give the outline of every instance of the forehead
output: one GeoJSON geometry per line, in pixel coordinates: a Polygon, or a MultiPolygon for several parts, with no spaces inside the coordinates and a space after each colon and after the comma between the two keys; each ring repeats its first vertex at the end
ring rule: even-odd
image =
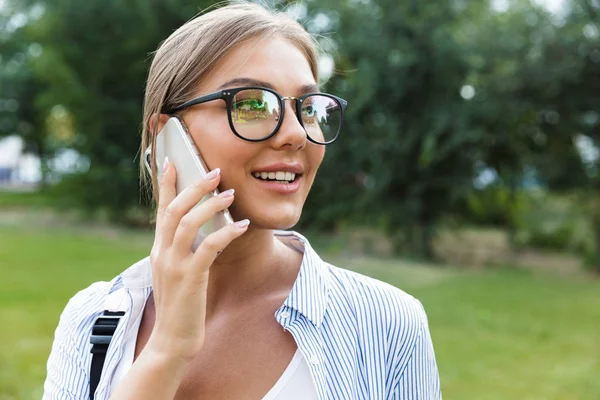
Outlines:
{"type": "Polygon", "coordinates": [[[205,80],[198,86],[198,93],[205,93],[217,90],[226,82],[239,78],[250,78],[268,83],[283,96],[293,96],[302,87],[307,85],[316,84],[309,62],[303,52],[295,45],[286,39],[278,37],[269,37],[250,40],[237,46],[218,62],[213,70],[205,80]]]}

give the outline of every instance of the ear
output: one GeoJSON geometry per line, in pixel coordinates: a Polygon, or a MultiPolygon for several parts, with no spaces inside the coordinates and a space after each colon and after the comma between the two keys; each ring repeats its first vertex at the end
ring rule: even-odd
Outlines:
{"type": "Polygon", "coordinates": [[[160,113],[160,114],[154,113],[156,114],[152,114],[151,118],[149,120],[148,124],[149,132],[156,132],[156,133],[160,132],[169,119],[171,117],[167,114],[160,113]],[[158,124],[156,131],[154,130],[155,126],[155,124],[158,124]]]}

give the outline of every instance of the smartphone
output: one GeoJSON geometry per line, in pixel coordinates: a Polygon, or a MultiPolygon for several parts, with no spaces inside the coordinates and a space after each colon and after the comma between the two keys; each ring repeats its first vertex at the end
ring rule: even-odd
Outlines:
{"type": "MultiPolygon", "coordinates": [[[[160,183],[162,176],[162,166],[166,157],[175,165],[177,173],[176,192],[180,193],[187,187],[203,178],[209,171],[193,140],[178,117],[171,117],[158,134],[156,140],[155,158],[157,167],[157,178],[160,183]]],[[[206,236],[225,226],[234,222],[227,209],[217,213],[200,228],[192,247],[192,253],[196,250],[206,236]]],[[[148,148],[144,154],[145,166],[152,176],[151,165],[152,150],[148,148]]],[[[219,194],[219,190],[215,189],[202,198],[194,208],[201,204],[210,198],[219,194]]]]}

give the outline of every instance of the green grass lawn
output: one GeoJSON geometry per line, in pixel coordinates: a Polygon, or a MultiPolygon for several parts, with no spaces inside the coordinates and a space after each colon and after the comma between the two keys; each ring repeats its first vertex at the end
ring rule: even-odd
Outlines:
{"type": "MultiPolygon", "coordinates": [[[[506,268],[476,271],[445,267],[433,267],[407,263],[400,260],[344,259],[324,256],[328,261],[379,278],[399,287],[421,299],[427,311],[437,356],[445,399],[561,399],[600,399],[600,281],[582,277],[561,277],[506,268]]],[[[95,281],[109,279],[148,253],[151,243],[151,234],[108,230],[89,233],[84,230],[64,227],[40,230],[0,224],[0,399],[40,399],[45,375],[45,365],[60,312],[71,295],[95,281]]]]}

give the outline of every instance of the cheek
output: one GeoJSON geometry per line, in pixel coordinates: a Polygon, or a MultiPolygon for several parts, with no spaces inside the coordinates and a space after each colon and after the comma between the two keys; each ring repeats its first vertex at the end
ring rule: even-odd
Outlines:
{"type": "Polygon", "coordinates": [[[313,176],[315,175],[323,160],[325,155],[325,146],[310,144],[311,148],[308,149],[308,155],[309,161],[312,171],[313,176]]]}
{"type": "Polygon", "coordinates": [[[200,150],[208,169],[221,168],[221,182],[218,189],[222,191],[233,187],[238,193],[243,189],[245,180],[248,176],[247,166],[254,156],[256,152],[251,143],[247,143],[243,142],[232,133],[227,131],[223,131],[216,134],[208,134],[195,142],[199,144],[200,150]]]}
{"type": "Polygon", "coordinates": [[[207,166],[210,170],[219,167],[224,173],[228,166],[241,159],[238,148],[240,147],[239,139],[232,133],[228,123],[227,116],[219,110],[209,110],[202,112],[197,112],[190,120],[188,127],[195,143],[207,166]]]}

